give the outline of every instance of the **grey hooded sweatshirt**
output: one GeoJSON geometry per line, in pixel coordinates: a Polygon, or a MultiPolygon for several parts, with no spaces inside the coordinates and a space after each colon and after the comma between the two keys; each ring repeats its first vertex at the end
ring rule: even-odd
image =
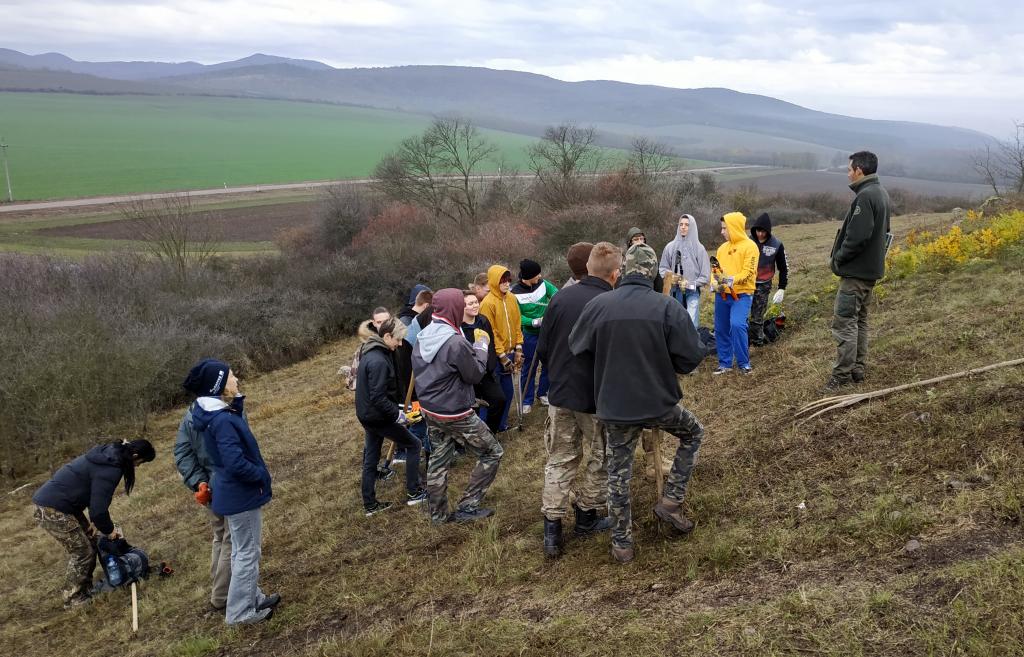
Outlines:
{"type": "Polygon", "coordinates": [[[689,229],[686,237],[680,237],[677,229],[675,238],[667,244],[662,253],[659,266],[659,271],[663,276],[668,272],[681,274],[686,281],[699,287],[707,285],[710,280],[710,260],[706,250],[699,240],[697,223],[692,215],[682,215],[689,218],[689,229]]]}
{"type": "Polygon", "coordinates": [[[415,376],[415,387],[421,408],[427,414],[441,420],[459,419],[470,414],[475,400],[474,384],[479,383],[487,371],[488,348],[484,344],[482,349],[470,344],[456,327],[460,326],[464,308],[463,292],[450,287],[436,293],[433,300],[433,322],[419,333],[412,354],[412,365],[415,376]]]}

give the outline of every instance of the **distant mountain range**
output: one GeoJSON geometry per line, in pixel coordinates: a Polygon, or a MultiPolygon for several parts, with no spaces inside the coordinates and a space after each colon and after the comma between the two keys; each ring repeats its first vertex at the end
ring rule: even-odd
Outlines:
{"type": "Polygon", "coordinates": [[[606,81],[566,82],[531,73],[454,66],[407,66],[384,68],[336,69],[320,62],[257,54],[238,60],[210,65],[193,62],[80,62],[58,53],[31,55],[0,48],[0,90],[128,94],[193,94],[267,98],[354,105],[432,115],[458,114],[472,119],[482,126],[539,136],[546,125],[569,121],[596,127],[606,145],[621,146],[637,135],[653,136],[685,156],[764,164],[810,153],[805,159],[823,167],[836,162],[845,165],[845,153],[865,148],[877,151],[890,172],[926,178],[960,180],[971,178],[969,154],[992,138],[976,131],[913,122],[870,120],[816,111],[777,99],[720,88],[680,89],[606,81]]]}

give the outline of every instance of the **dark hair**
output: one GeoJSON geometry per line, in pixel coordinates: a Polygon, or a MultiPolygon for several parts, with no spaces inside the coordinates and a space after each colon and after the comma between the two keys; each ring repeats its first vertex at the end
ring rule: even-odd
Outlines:
{"type": "Polygon", "coordinates": [[[382,338],[386,335],[390,334],[394,339],[401,339],[405,337],[407,331],[406,326],[394,317],[390,317],[382,323],[377,330],[378,336],[382,338]]]}
{"type": "Polygon", "coordinates": [[[877,172],[878,163],[878,159],[876,155],[869,151],[858,151],[849,156],[850,164],[853,169],[860,169],[864,175],[870,175],[877,172]]]}
{"type": "Polygon", "coordinates": [[[383,313],[387,313],[390,314],[390,312],[388,308],[382,306],[378,306],[372,311],[371,316],[383,313]]]}
{"type": "Polygon", "coordinates": [[[124,479],[126,496],[130,494],[135,484],[135,465],[134,458],[138,457],[141,462],[150,462],[155,459],[156,453],[154,448],[150,441],[143,439],[128,441],[120,441],[111,443],[121,451],[121,467],[124,479]]]}
{"type": "Polygon", "coordinates": [[[426,290],[421,290],[416,296],[414,301],[414,305],[429,304],[432,302],[433,296],[433,292],[426,290]]]}

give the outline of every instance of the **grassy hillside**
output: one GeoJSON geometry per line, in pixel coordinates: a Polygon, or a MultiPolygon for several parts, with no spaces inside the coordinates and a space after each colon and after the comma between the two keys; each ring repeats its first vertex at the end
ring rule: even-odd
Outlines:
{"type": "MultiPolygon", "coordinates": [[[[25,489],[0,497],[0,638],[8,653],[28,657],[117,651],[120,655],[546,655],[1024,655],[1024,534],[1021,530],[1024,371],[1016,369],[906,392],[804,424],[793,423],[793,409],[818,397],[835,352],[828,328],[834,284],[824,264],[836,224],[780,227],[793,270],[787,300],[789,327],[782,342],[754,353],[755,376],[711,377],[711,362],[683,381],[685,400],[708,430],[686,504],[698,527],[687,539],[660,536],[651,515],[653,483],[634,478],[637,561],[623,568],[610,562],[607,537],[569,542],[565,559],[546,563],[541,555],[542,416],[535,412],[524,432],[501,437],[507,453],[486,502],[498,511],[489,522],[475,526],[432,528],[421,510],[404,507],[369,520],[362,516],[357,483],[362,439],[350,394],[334,373],[354,349],[352,340],[333,345],[311,360],[244,383],[253,426],[275,478],[275,499],[265,510],[263,588],[283,593],[285,601],[270,624],[229,630],[216,615],[206,615],[208,536],[205,519],[175,474],[170,451],[180,411],[152,418],[149,437],[159,446],[157,462],[141,467],[135,495],[117,497],[112,513],[129,538],[178,569],[173,578],[145,583],[141,590],[141,631],[131,637],[127,596],[118,592],[72,612],[61,611],[58,591],[65,557],[53,540],[31,524],[29,495],[47,476],[42,472],[25,489]]],[[[875,389],[1012,358],[1024,352],[1023,310],[1024,275],[1019,257],[1001,262],[970,264],[949,274],[919,274],[884,284],[872,316],[874,336],[866,389],[875,389]]],[[[949,225],[948,215],[897,219],[897,235],[949,225]]],[[[470,464],[463,462],[450,482],[452,496],[465,484],[470,464]]],[[[388,483],[379,496],[398,501],[401,486],[388,483]]]]}
{"type": "MultiPolygon", "coordinates": [[[[296,102],[194,97],[94,96],[64,94],[0,93],[2,135],[7,143],[15,200],[24,200],[204,188],[250,184],[361,177],[369,174],[382,155],[404,138],[424,130],[430,118],[380,110],[361,109],[296,102]]],[[[523,147],[533,141],[527,137],[498,132],[487,132],[511,165],[524,165],[523,147]]]]}

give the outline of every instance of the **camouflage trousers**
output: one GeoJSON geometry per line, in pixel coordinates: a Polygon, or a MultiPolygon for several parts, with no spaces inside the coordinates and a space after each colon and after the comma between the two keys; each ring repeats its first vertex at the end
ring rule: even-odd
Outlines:
{"type": "Polygon", "coordinates": [[[436,419],[425,414],[431,448],[431,455],[428,463],[426,485],[432,522],[439,523],[447,521],[449,514],[447,490],[448,475],[455,458],[455,447],[462,444],[466,451],[477,458],[477,462],[470,475],[469,481],[456,509],[463,511],[472,511],[478,508],[485,494],[495,478],[504,450],[486,425],[476,414],[472,413],[465,418],[448,421],[436,419]]]}
{"type": "Polygon", "coordinates": [[[752,301],[748,335],[751,343],[755,345],[761,345],[764,341],[764,333],[763,329],[764,319],[769,303],[769,297],[772,287],[772,280],[765,281],[757,281],[752,301]]]}
{"type": "Polygon", "coordinates": [[[837,343],[837,361],[832,371],[832,376],[847,382],[854,373],[864,375],[868,350],[868,314],[875,282],[845,277],[840,279],[834,306],[834,314],[831,326],[834,338],[837,343]]]}
{"type": "Polygon", "coordinates": [[[605,447],[604,428],[597,416],[549,406],[545,436],[545,446],[547,454],[541,511],[548,520],[564,519],[567,515],[571,488],[576,484],[576,505],[584,511],[596,510],[604,506],[606,498],[607,474],[605,467],[605,447]]]}
{"type": "Polygon", "coordinates": [[[93,543],[87,536],[81,523],[75,516],[69,515],[51,508],[37,506],[33,516],[38,525],[54,537],[70,556],[65,571],[65,580],[61,590],[64,603],[68,604],[88,598],[92,583],[92,577],[96,562],[96,553],[93,543]]]}
{"type": "Polygon", "coordinates": [[[608,503],[609,516],[612,520],[612,542],[616,547],[623,548],[633,546],[630,485],[635,450],[641,434],[645,428],[655,428],[677,437],[679,441],[671,469],[666,478],[664,490],[664,497],[677,502],[683,502],[687,486],[704,433],[703,427],[691,412],[680,406],[675,406],[663,417],[640,424],[626,424],[606,423],[607,431],[608,503]]]}

